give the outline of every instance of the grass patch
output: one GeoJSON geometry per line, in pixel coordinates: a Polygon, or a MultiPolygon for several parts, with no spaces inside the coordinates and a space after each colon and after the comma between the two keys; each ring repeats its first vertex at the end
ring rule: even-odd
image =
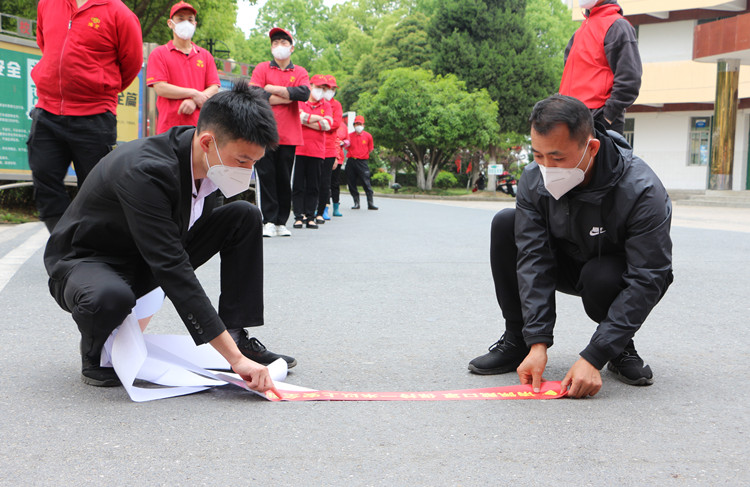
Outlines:
{"type": "Polygon", "coordinates": [[[40,221],[35,210],[31,209],[16,208],[14,209],[4,209],[0,210],[0,223],[9,223],[16,224],[33,222],[40,221]]]}

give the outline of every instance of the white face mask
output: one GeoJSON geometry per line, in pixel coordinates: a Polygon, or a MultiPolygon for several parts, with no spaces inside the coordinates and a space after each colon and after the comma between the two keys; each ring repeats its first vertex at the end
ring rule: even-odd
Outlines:
{"type": "Polygon", "coordinates": [[[321,88],[316,87],[311,89],[311,94],[312,98],[319,101],[319,100],[323,99],[324,94],[324,90],[321,88]]]}
{"type": "Polygon", "coordinates": [[[286,46],[280,45],[271,49],[272,56],[276,59],[284,60],[290,58],[292,51],[290,46],[286,46]]]}
{"type": "Polygon", "coordinates": [[[336,92],[333,90],[326,90],[324,93],[324,97],[327,101],[331,101],[334,97],[336,92]]]}
{"type": "Polygon", "coordinates": [[[225,166],[221,157],[214,137],[212,136],[220,163],[219,165],[210,166],[208,162],[207,154],[204,155],[208,167],[207,176],[219,189],[226,198],[230,198],[249,189],[251,178],[253,173],[253,169],[246,168],[225,166]]]}
{"type": "Polygon", "coordinates": [[[600,0],[579,0],[579,4],[580,8],[585,9],[590,9],[596,5],[599,1],[600,0]]]}
{"type": "Polygon", "coordinates": [[[354,127],[355,131],[359,134],[360,133],[364,130],[364,126],[362,125],[358,125],[354,127]]]}
{"type": "MultiPolygon", "coordinates": [[[[545,188],[557,201],[564,195],[583,181],[585,177],[585,171],[579,168],[586,154],[589,145],[587,140],[586,148],[578,164],[573,168],[551,167],[546,167],[540,164],[538,166],[543,177],[545,188]]],[[[586,169],[590,166],[591,157],[586,169]]]]}
{"type": "Polygon", "coordinates": [[[178,37],[184,40],[190,40],[194,34],[196,29],[196,25],[187,20],[180,22],[175,24],[174,31],[178,37]]]}

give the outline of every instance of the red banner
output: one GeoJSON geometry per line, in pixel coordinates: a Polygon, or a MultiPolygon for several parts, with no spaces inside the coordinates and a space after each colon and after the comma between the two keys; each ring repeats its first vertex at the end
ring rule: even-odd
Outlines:
{"type": "MultiPolygon", "coordinates": [[[[278,391],[284,401],[296,402],[301,401],[435,401],[498,400],[535,400],[557,399],[565,396],[568,391],[561,391],[561,383],[557,381],[548,381],[543,383],[539,393],[533,393],[531,385],[520,385],[475,389],[422,392],[353,392],[331,391],[287,391],[282,388],[278,391]]],[[[279,401],[278,396],[269,390],[266,394],[271,401],[279,401]]]]}

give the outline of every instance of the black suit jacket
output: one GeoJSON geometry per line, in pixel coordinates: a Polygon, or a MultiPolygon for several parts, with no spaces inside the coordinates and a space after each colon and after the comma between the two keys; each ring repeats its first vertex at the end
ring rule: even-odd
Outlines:
{"type": "MultiPolygon", "coordinates": [[[[90,173],[85,183],[51,234],[46,249],[44,259],[52,291],[64,289],[66,277],[72,268],[82,262],[100,262],[110,265],[116,273],[126,277],[138,297],[158,285],[162,288],[173,304],[197,344],[207,343],[224,331],[225,327],[198,280],[185,248],[191,208],[192,188],[191,147],[195,127],[180,126],[159,135],[123,144],[100,161],[90,173]]],[[[199,230],[201,223],[211,213],[215,203],[215,193],[206,198],[203,213],[190,231],[199,230]]],[[[57,302],[65,307],[63,300],[56,295],[57,302]]]]}

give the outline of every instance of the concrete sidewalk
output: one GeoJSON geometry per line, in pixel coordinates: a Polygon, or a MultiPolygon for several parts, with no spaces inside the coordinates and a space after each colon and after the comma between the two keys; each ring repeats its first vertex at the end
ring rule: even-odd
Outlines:
{"type": "MultiPolygon", "coordinates": [[[[268,403],[235,389],[223,388],[189,396],[141,404],[131,402],[122,388],[102,389],[85,386],[79,379],[78,333],[71,317],[56,306],[47,291],[41,248],[19,266],[0,293],[1,390],[0,397],[0,485],[552,485],[744,485],[749,484],[747,426],[749,422],[748,393],[742,382],[748,361],[750,265],[749,213],[721,207],[702,214],[676,204],[673,228],[675,283],[636,337],[637,348],[655,370],[655,385],[643,389],[624,385],[605,372],[603,389],[594,399],[549,401],[348,403],[268,403]]],[[[503,330],[489,270],[489,224],[501,204],[464,205],[453,202],[376,198],[380,211],[348,210],[350,199],[345,196],[343,216],[317,230],[295,230],[292,238],[265,239],[266,325],[252,332],[272,350],[293,355],[300,361],[287,381],[311,388],[358,391],[422,391],[512,385],[518,381],[514,374],[481,377],[469,374],[465,366],[499,337],[503,330]]],[[[545,378],[560,381],[595,329],[576,298],[558,294],[558,327],[545,378]]],[[[0,259],[26,244],[41,226],[32,223],[0,230],[0,259]]],[[[153,333],[187,333],[168,302],[147,330],[153,333]]],[[[215,258],[197,272],[215,303],[219,292],[219,264],[215,258]]]]}

